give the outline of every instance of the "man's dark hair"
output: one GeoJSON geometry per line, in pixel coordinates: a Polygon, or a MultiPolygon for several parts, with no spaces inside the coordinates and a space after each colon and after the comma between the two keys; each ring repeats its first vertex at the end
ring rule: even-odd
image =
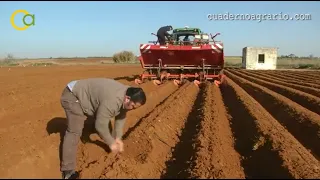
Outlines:
{"type": "Polygon", "coordinates": [[[126,92],[126,95],[130,97],[131,101],[133,101],[135,103],[141,103],[139,104],[144,105],[146,102],[146,97],[145,93],[142,88],[136,87],[129,87],[126,92]]]}

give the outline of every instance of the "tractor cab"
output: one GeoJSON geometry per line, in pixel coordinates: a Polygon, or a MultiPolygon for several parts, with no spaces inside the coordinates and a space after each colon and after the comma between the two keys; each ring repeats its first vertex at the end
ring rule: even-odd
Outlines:
{"type": "Polygon", "coordinates": [[[187,27],[183,28],[180,28],[174,29],[172,35],[172,39],[173,45],[196,45],[200,42],[202,42],[202,43],[207,41],[209,44],[209,35],[205,33],[201,33],[203,32],[198,28],[192,28],[187,27]]]}

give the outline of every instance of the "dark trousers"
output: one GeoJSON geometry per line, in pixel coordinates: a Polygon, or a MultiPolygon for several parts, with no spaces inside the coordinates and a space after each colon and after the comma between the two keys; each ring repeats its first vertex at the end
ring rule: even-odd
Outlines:
{"type": "Polygon", "coordinates": [[[164,35],[157,35],[159,44],[161,45],[165,45],[166,43],[165,42],[166,40],[164,35]]]}
{"type": "Polygon", "coordinates": [[[67,86],[63,91],[61,97],[61,104],[65,111],[67,119],[67,129],[63,140],[62,151],[62,160],[60,170],[62,171],[71,170],[75,170],[76,166],[76,157],[78,144],[84,127],[84,122],[87,118],[88,117],[84,114],[82,109],[77,99],[70,91],[67,86]]]}

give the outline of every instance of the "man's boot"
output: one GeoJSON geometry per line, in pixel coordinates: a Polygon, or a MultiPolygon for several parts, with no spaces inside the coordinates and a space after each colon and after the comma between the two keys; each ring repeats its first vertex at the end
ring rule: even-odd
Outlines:
{"type": "Polygon", "coordinates": [[[63,171],[62,174],[62,178],[65,179],[79,179],[79,172],[72,170],[68,171],[63,171]]]}

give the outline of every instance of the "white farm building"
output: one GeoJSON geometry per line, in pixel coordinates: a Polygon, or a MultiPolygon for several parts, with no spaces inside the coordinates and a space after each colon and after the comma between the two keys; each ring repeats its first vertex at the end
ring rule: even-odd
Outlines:
{"type": "Polygon", "coordinates": [[[244,49],[243,47],[242,58],[242,68],[253,70],[271,70],[276,69],[278,52],[277,53],[278,48],[250,47],[245,47],[244,49]]]}

